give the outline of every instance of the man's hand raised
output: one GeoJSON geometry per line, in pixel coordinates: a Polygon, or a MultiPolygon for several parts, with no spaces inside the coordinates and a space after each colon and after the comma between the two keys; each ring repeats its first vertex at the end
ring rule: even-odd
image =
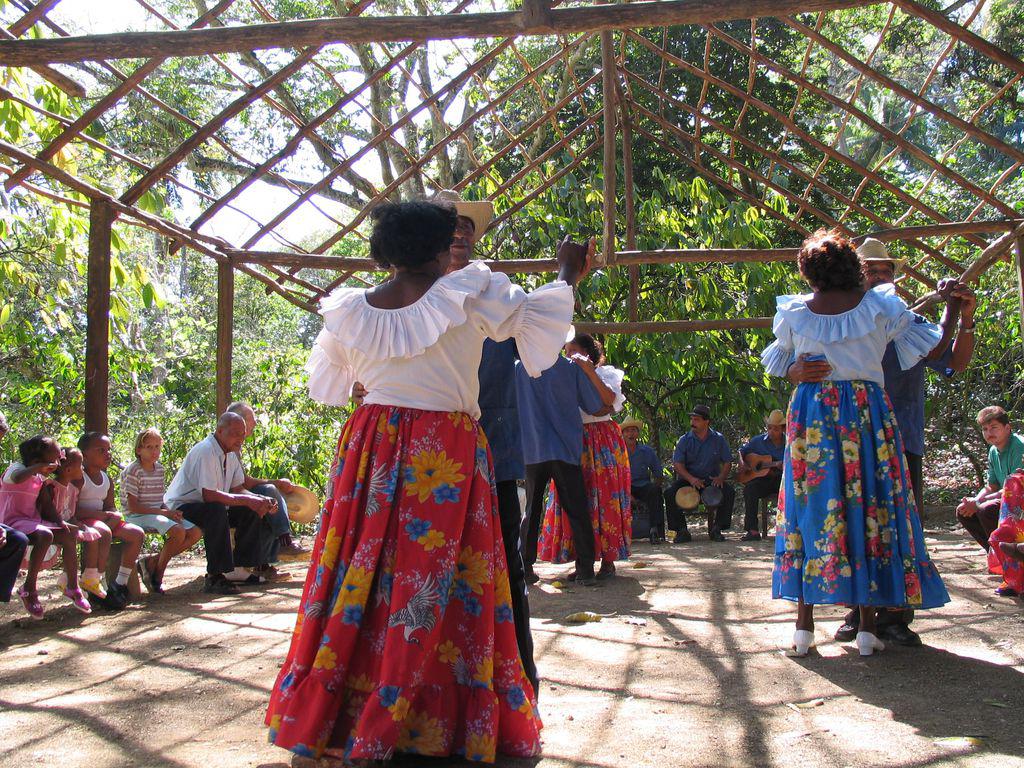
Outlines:
{"type": "Polygon", "coordinates": [[[559,265],[559,271],[558,278],[571,285],[575,286],[589,271],[591,258],[596,248],[596,242],[593,238],[585,245],[573,242],[567,235],[559,245],[557,252],[556,259],[559,265]]]}

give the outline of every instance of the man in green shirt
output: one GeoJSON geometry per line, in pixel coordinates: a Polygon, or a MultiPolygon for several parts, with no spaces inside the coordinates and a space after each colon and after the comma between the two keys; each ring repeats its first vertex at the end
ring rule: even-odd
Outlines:
{"type": "Polygon", "coordinates": [[[1024,466],[1024,437],[1014,434],[1006,411],[998,406],[989,406],[979,412],[977,421],[989,445],[987,484],[973,497],[964,497],[956,510],[957,519],[987,553],[989,546],[989,537],[998,524],[999,510],[1003,485],[1008,475],[1024,466]]]}

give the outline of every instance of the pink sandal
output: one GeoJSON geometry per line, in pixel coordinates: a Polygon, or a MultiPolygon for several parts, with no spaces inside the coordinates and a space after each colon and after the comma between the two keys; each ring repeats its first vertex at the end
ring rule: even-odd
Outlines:
{"type": "Polygon", "coordinates": [[[33,619],[40,620],[44,617],[44,609],[42,605],[39,601],[36,589],[31,591],[23,587],[18,589],[18,594],[26,610],[33,619]]]}
{"type": "Polygon", "coordinates": [[[92,614],[91,605],[83,593],[81,589],[77,588],[73,590],[65,589],[63,593],[72,603],[77,610],[84,614],[92,614]]]}

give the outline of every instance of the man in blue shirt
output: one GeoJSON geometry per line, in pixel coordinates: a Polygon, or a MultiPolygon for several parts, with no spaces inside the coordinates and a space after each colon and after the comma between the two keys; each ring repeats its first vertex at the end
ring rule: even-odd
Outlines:
{"type": "Polygon", "coordinates": [[[754,437],[740,448],[740,479],[744,484],[743,492],[745,513],[744,522],[745,534],[741,539],[745,541],[761,540],[758,523],[758,508],[760,500],[767,497],[777,499],[782,477],[782,464],[784,457],[786,442],[785,432],[786,424],[785,414],[779,409],[771,411],[766,421],[766,432],[754,437]]]}
{"type": "Polygon", "coordinates": [[[594,572],[595,548],[593,527],[589,512],[581,465],[583,430],[580,408],[593,415],[601,415],[608,410],[599,393],[581,368],[560,356],[555,364],[536,378],[531,378],[520,363],[516,364],[515,379],[526,472],[527,508],[521,531],[523,559],[528,583],[539,580],[532,568],[536,561],[540,525],[542,521],[545,492],[550,481],[554,481],[559,500],[569,519],[576,556],[575,580],[587,586],[597,583],[594,572]]]}
{"type": "Polygon", "coordinates": [[[691,541],[684,513],[675,502],[675,494],[681,487],[690,486],[702,491],[707,485],[721,489],[722,499],[718,507],[707,507],[709,536],[712,541],[725,541],[722,530],[730,527],[736,491],[726,481],[732,466],[731,451],[723,435],[710,427],[711,412],[707,405],[696,405],[690,413],[691,431],[682,436],[677,443],[673,456],[673,466],[678,477],[664,493],[664,497],[669,525],[676,533],[673,543],[683,543],[691,541]]]}
{"type": "Polygon", "coordinates": [[[643,427],[642,422],[629,416],[621,422],[620,427],[627,450],[630,465],[631,483],[630,493],[633,498],[642,502],[648,513],[647,521],[642,518],[634,507],[632,536],[636,538],[649,536],[652,544],[664,539],[665,524],[662,493],[661,489],[663,474],[661,461],[652,447],[639,443],[640,432],[643,427]]]}
{"type": "MultiPolygon", "coordinates": [[[[518,647],[526,675],[536,691],[538,681],[534,658],[525,570],[520,550],[520,527],[522,519],[517,483],[525,474],[515,387],[515,366],[518,355],[514,339],[498,342],[485,339],[478,373],[479,387],[480,424],[491,448],[499,516],[507,564],[512,606],[518,647]]],[[[433,195],[432,202],[454,206],[458,215],[456,228],[450,250],[450,271],[466,267],[473,256],[476,241],[487,229],[494,214],[491,201],[466,201],[455,191],[443,190],[433,195]]],[[[558,248],[559,278],[574,286],[588,271],[589,251],[583,246],[565,241],[558,248]]]]}

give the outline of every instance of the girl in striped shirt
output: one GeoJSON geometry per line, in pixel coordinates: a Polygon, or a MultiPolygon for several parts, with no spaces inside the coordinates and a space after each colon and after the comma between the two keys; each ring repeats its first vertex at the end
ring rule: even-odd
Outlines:
{"type": "Polygon", "coordinates": [[[157,533],[165,536],[165,542],[159,553],[138,559],[136,566],[140,579],[151,593],[163,594],[162,582],[167,565],[172,557],[191,548],[202,536],[201,529],[183,518],[181,512],[168,509],[164,502],[165,484],[164,468],[158,463],[163,443],[162,436],[156,428],[147,428],[136,437],[135,450],[136,459],[124,469],[120,477],[122,508],[126,513],[126,520],[142,528],[148,533],[157,533]]]}

